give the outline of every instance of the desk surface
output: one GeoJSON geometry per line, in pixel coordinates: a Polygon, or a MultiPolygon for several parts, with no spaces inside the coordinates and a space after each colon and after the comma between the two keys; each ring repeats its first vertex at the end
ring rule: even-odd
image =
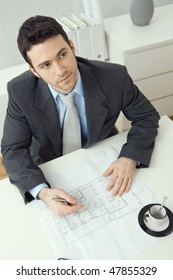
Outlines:
{"type": "MultiPolygon", "coordinates": [[[[0,259],[3,260],[40,259],[55,259],[54,253],[44,232],[31,203],[24,205],[21,195],[18,192],[17,188],[11,185],[8,179],[0,180],[0,219],[1,223],[0,238],[0,259]]],[[[168,199],[166,205],[173,212],[173,189],[172,185],[173,177],[172,167],[173,151],[173,122],[167,117],[165,116],[160,119],[160,125],[155,147],[152,158],[151,163],[149,168],[137,170],[137,174],[142,180],[147,185],[153,190],[158,199],[162,200],[164,195],[168,195],[168,199]]],[[[55,173],[57,168],[63,169],[68,166],[81,160],[85,159],[109,146],[115,147],[118,151],[126,140],[127,132],[124,132],[98,143],[87,150],[82,149],[42,165],[45,174],[55,173]]],[[[173,233],[168,236],[161,239],[158,243],[148,250],[137,256],[135,259],[173,259],[173,233]]]]}

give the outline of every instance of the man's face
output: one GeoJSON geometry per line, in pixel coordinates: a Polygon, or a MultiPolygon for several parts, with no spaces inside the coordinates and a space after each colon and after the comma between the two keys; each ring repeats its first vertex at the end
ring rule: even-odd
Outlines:
{"type": "Polygon", "coordinates": [[[52,86],[56,90],[62,93],[67,93],[71,92],[75,85],[77,81],[77,64],[75,56],[75,49],[73,44],[70,40],[70,47],[66,42],[61,35],[57,35],[50,38],[46,40],[42,43],[32,46],[30,50],[27,54],[32,64],[31,70],[37,77],[41,77],[44,81],[52,86]]]}

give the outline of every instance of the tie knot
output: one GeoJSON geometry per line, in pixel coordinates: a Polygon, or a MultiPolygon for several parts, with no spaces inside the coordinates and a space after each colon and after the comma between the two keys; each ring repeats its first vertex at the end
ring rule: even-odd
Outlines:
{"type": "Polygon", "coordinates": [[[68,108],[74,106],[74,102],[73,97],[75,93],[73,92],[67,95],[63,94],[65,95],[59,95],[61,99],[68,108]]]}

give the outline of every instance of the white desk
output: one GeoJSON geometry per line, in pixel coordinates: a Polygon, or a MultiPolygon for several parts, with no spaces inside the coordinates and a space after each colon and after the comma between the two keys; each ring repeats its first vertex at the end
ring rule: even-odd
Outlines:
{"type": "MultiPolygon", "coordinates": [[[[8,179],[0,180],[0,220],[1,224],[0,237],[0,259],[22,260],[29,259],[55,259],[55,255],[41,226],[34,209],[32,203],[30,203],[25,206],[21,197],[16,188],[10,184],[8,179]]],[[[160,201],[161,201],[165,193],[168,197],[166,205],[173,212],[173,188],[172,184],[173,178],[172,166],[173,154],[173,122],[167,117],[162,117],[160,121],[160,126],[155,148],[152,158],[150,167],[145,169],[138,170],[137,175],[153,190],[160,201]]],[[[120,150],[122,145],[126,140],[126,132],[123,133],[105,140],[86,150],[80,150],[57,159],[43,165],[43,168],[47,174],[55,172],[57,168],[64,169],[73,163],[91,156],[109,146],[113,146],[118,150],[120,150]]],[[[168,236],[163,238],[154,246],[148,250],[136,257],[136,259],[173,259],[173,233],[168,236]]]]}

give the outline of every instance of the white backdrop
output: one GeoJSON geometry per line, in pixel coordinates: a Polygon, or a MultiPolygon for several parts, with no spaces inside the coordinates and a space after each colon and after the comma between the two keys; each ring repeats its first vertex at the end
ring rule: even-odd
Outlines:
{"type": "MultiPolygon", "coordinates": [[[[17,64],[22,64],[23,60],[18,51],[16,41],[18,30],[24,20],[31,16],[38,14],[44,15],[48,15],[54,17],[59,17],[70,12],[79,15],[79,13],[84,11],[83,2],[82,0],[43,0],[12,0],[1,0],[0,3],[0,61],[0,70],[17,64]]],[[[104,18],[112,17],[116,15],[125,14],[129,12],[129,8],[132,0],[100,0],[103,17],[104,18]]],[[[173,0],[154,0],[155,6],[163,5],[173,3],[173,0]]]]}

